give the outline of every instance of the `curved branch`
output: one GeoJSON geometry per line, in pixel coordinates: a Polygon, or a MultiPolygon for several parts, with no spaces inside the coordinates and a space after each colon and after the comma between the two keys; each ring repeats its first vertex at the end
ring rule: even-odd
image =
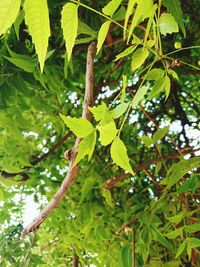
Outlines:
{"type": "MultiPolygon", "coordinates": [[[[77,138],[71,153],[71,157],[70,159],[68,172],[60,187],[48,204],[46,206],[32,222],[24,228],[23,233],[24,236],[32,232],[34,232],[38,229],[40,225],[48,216],[53,210],[55,208],[56,208],[67,192],[74,181],[79,169],[79,165],[73,166],[75,159],[77,155],[77,150],[80,142],[80,138],[77,138]]],[[[96,51],[96,45],[97,44],[93,43],[89,45],[87,55],[86,78],[86,84],[84,102],[83,108],[82,117],[87,119],[91,119],[91,115],[88,108],[90,106],[93,104],[93,98],[94,76],[94,58],[96,51]]]]}

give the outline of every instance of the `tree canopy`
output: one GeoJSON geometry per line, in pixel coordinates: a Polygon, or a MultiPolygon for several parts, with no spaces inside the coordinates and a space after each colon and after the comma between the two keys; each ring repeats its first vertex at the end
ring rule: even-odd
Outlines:
{"type": "Polygon", "coordinates": [[[135,267],[145,266],[158,267],[199,266],[200,228],[199,216],[200,124],[200,36],[199,32],[200,18],[200,2],[196,0],[189,1],[171,0],[113,0],[109,1],[83,0],[60,1],[46,0],[1,0],[0,5],[0,129],[1,133],[0,146],[0,197],[1,217],[0,266],[5,267],[45,266],[60,267],[64,266],[135,267]],[[35,205],[38,207],[38,216],[32,219],[35,205]],[[28,211],[31,217],[28,224],[25,215],[28,211]]]}

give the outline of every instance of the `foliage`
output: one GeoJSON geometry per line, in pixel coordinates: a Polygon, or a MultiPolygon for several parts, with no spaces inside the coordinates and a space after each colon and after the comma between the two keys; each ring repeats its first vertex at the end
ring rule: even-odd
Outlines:
{"type": "Polygon", "coordinates": [[[198,266],[199,262],[199,188],[200,148],[199,131],[200,111],[199,73],[200,40],[199,36],[200,10],[200,1],[161,0],[157,1],[150,0],[70,1],[36,0],[14,1],[0,1],[0,61],[1,65],[0,84],[0,127],[1,131],[0,148],[0,184],[1,218],[1,266],[69,266],[78,261],[79,266],[101,266],[125,267],[134,266],[184,266],[198,266]],[[21,231],[27,219],[24,214],[30,206],[36,204],[41,208],[51,199],[60,186],[68,170],[68,163],[63,155],[65,151],[72,148],[76,137],[81,138],[76,159],[74,165],[80,164],[80,171],[65,198],[34,234],[25,239],[21,237],[21,231]],[[89,108],[92,116],[92,121],[81,118],[85,89],[86,55],[87,47],[93,41],[97,42],[97,51],[94,63],[95,84],[94,89],[95,105],[89,108]]]}

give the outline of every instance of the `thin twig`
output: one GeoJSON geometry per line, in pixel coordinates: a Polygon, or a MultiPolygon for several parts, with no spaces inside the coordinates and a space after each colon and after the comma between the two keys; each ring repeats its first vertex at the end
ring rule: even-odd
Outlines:
{"type": "MultiPolygon", "coordinates": [[[[58,205],[65,195],[74,181],[77,174],[78,173],[79,165],[73,166],[77,155],[77,150],[80,142],[80,138],[77,138],[75,142],[74,146],[72,150],[71,157],[69,164],[68,172],[60,187],[48,204],[46,206],[32,222],[24,228],[23,233],[24,236],[30,233],[30,232],[34,232],[38,229],[41,224],[58,205]]],[[[86,76],[86,84],[84,102],[82,116],[83,118],[90,119],[91,115],[88,108],[90,106],[92,106],[93,102],[93,98],[94,76],[94,58],[96,51],[96,45],[97,44],[93,43],[88,47],[87,57],[86,76]]]]}

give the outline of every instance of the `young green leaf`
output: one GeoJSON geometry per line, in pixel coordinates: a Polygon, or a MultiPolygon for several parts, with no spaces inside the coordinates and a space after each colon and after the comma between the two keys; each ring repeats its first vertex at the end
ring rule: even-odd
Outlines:
{"type": "Polygon", "coordinates": [[[110,111],[111,114],[114,119],[121,117],[126,111],[130,103],[122,103],[118,105],[114,108],[114,109],[110,111]]]}
{"type": "Polygon", "coordinates": [[[167,173],[167,177],[160,183],[167,186],[166,189],[168,189],[178,182],[183,176],[194,168],[198,168],[200,165],[200,157],[198,156],[192,158],[185,160],[185,159],[180,161],[177,163],[173,164],[170,168],[167,173]]]}
{"type": "Polygon", "coordinates": [[[181,186],[178,191],[179,194],[183,193],[187,191],[190,191],[194,193],[196,189],[197,185],[197,177],[195,176],[191,176],[193,177],[188,178],[181,186]]]}
{"type": "Polygon", "coordinates": [[[116,61],[123,57],[124,57],[132,53],[137,47],[137,45],[133,45],[127,48],[123,51],[117,55],[114,61],[116,61]]]}
{"type": "Polygon", "coordinates": [[[97,32],[94,30],[89,26],[83,22],[79,20],[78,22],[78,26],[77,35],[82,34],[86,34],[90,36],[95,37],[97,36],[97,32]]]}
{"type": "Polygon", "coordinates": [[[178,81],[179,81],[179,79],[177,74],[173,69],[172,71],[171,69],[167,71],[168,73],[169,74],[175,79],[178,81]]]}
{"type": "Polygon", "coordinates": [[[144,134],[141,138],[140,136],[141,141],[145,144],[144,145],[148,147],[149,146],[153,144],[154,144],[154,143],[153,139],[145,135],[144,134]]]}
{"type": "Polygon", "coordinates": [[[158,229],[153,226],[151,226],[152,232],[155,240],[162,244],[163,245],[170,250],[173,250],[173,247],[171,245],[161,233],[158,229]]]}
{"type": "Polygon", "coordinates": [[[173,239],[179,236],[180,235],[182,235],[183,227],[181,228],[179,228],[175,230],[164,234],[164,236],[170,239],[173,239]]]}
{"type": "Polygon", "coordinates": [[[118,137],[116,137],[113,142],[111,146],[110,153],[111,151],[111,158],[112,158],[114,163],[115,163],[122,168],[127,171],[131,173],[132,174],[134,174],[132,169],[129,163],[129,159],[127,154],[127,150],[122,140],[118,137]]]}
{"type": "Polygon", "coordinates": [[[122,89],[120,99],[121,103],[124,103],[126,90],[127,84],[127,77],[128,76],[124,75],[122,77],[122,89]]]}
{"type": "Polygon", "coordinates": [[[117,132],[118,132],[115,125],[114,121],[112,122],[111,122],[103,126],[97,126],[97,128],[100,132],[100,141],[102,146],[106,146],[112,142],[116,136],[117,132]]]}
{"type": "Polygon", "coordinates": [[[155,83],[150,93],[147,98],[147,100],[149,100],[156,96],[158,94],[162,91],[164,90],[166,82],[166,77],[167,76],[163,77],[155,81],[155,83]]]}
{"type": "Polygon", "coordinates": [[[82,159],[87,155],[88,155],[88,160],[90,160],[94,151],[95,146],[96,142],[96,132],[94,129],[93,132],[81,140],[81,141],[78,148],[78,153],[74,163],[73,166],[77,165],[80,161],[82,159]]]}
{"type": "Polygon", "coordinates": [[[123,0],[111,0],[102,10],[102,11],[105,15],[109,16],[113,17],[112,16],[119,6],[122,1],[123,0]]]}
{"type": "Polygon", "coordinates": [[[165,85],[165,93],[166,97],[165,98],[165,102],[168,98],[170,93],[171,85],[170,80],[168,76],[166,76],[165,85]]]}
{"type": "Polygon", "coordinates": [[[19,13],[21,0],[7,0],[5,1],[0,1],[0,35],[4,34],[12,25],[17,17],[18,13],[19,13]]]}
{"type": "Polygon", "coordinates": [[[186,215],[182,212],[180,212],[180,213],[176,215],[171,217],[167,217],[167,218],[171,223],[178,224],[182,221],[185,216],[186,215]]]}
{"type": "Polygon", "coordinates": [[[141,66],[145,61],[149,54],[149,53],[148,49],[144,48],[140,47],[142,48],[139,48],[133,53],[131,65],[131,69],[133,72],[140,67],[141,67],[141,66]]]}
{"type": "Polygon", "coordinates": [[[83,203],[83,202],[88,195],[89,193],[92,189],[96,181],[96,179],[92,176],[87,178],[85,179],[87,180],[85,180],[81,190],[81,193],[80,202],[79,202],[80,204],[83,203]]]}
{"type": "Polygon", "coordinates": [[[169,129],[169,126],[165,126],[165,127],[158,129],[153,135],[153,140],[155,144],[157,141],[162,139],[167,133],[169,129]]]}
{"type": "Polygon", "coordinates": [[[157,4],[154,4],[153,9],[152,7],[151,11],[147,25],[145,33],[144,42],[144,47],[147,42],[148,36],[149,38],[149,34],[151,27],[151,26],[153,22],[154,16],[158,6],[157,4]]]}
{"type": "Polygon", "coordinates": [[[168,33],[170,34],[174,32],[178,32],[178,25],[174,18],[171,14],[167,13],[163,13],[160,18],[159,25],[161,34],[166,35],[168,33]]]}
{"type": "Polygon", "coordinates": [[[108,32],[111,22],[112,21],[107,21],[103,23],[98,33],[97,42],[97,50],[96,54],[98,54],[102,47],[108,32]]]}
{"type": "Polygon", "coordinates": [[[82,138],[83,138],[89,135],[94,131],[94,127],[92,125],[87,119],[79,118],[75,118],[67,117],[61,114],[59,114],[61,118],[67,126],[77,137],[82,138]]]}
{"type": "Polygon", "coordinates": [[[133,108],[137,107],[137,106],[141,100],[142,100],[148,89],[148,87],[144,85],[143,87],[142,85],[136,93],[133,99],[131,104],[133,108]]]}
{"type": "Polygon", "coordinates": [[[89,109],[93,115],[96,121],[100,121],[103,117],[106,111],[107,111],[107,107],[105,103],[103,101],[101,104],[96,107],[89,107],[89,109]]]}
{"type": "Polygon", "coordinates": [[[154,69],[151,69],[148,73],[145,78],[145,80],[155,80],[155,81],[160,79],[161,77],[162,79],[165,73],[166,72],[162,69],[156,68],[152,68],[154,69]]]}
{"type": "Polygon", "coordinates": [[[184,35],[185,38],[186,34],[185,29],[183,22],[182,13],[181,5],[180,4],[180,0],[163,0],[164,5],[166,6],[168,10],[173,16],[176,20],[176,21],[179,25],[184,35]]]}
{"type": "Polygon", "coordinates": [[[24,19],[24,14],[25,16],[24,10],[20,10],[20,12],[19,12],[17,17],[14,23],[14,28],[17,38],[18,42],[19,40],[19,34],[20,26],[22,22],[24,19]]]}
{"type": "Polygon", "coordinates": [[[127,27],[129,19],[130,16],[132,15],[134,6],[136,4],[137,0],[129,0],[127,9],[124,22],[124,38],[125,40],[126,30],[127,32],[127,27]]]}
{"type": "Polygon", "coordinates": [[[179,247],[176,254],[175,258],[177,258],[182,254],[185,249],[187,244],[186,241],[186,239],[179,247]]]}
{"type": "Polygon", "coordinates": [[[185,226],[184,229],[187,233],[192,233],[200,231],[200,223],[193,223],[195,224],[187,225],[185,226]]]}
{"type": "Polygon", "coordinates": [[[150,17],[153,6],[153,0],[146,0],[145,3],[145,5],[143,1],[137,1],[138,4],[133,17],[129,31],[128,38],[127,42],[128,40],[128,43],[130,39],[135,28],[139,21],[140,21],[140,24],[145,18],[150,17]]]}
{"type": "Polygon", "coordinates": [[[105,198],[107,204],[112,208],[114,208],[114,205],[111,194],[109,190],[103,189],[103,193],[102,191],[103,195],[104,199],[105,198]]]}
{"type": "Polygon", "coordinates": [[[40,66],[41,72],[43,72],[44,64],[48,46],[48,41],[50,34],[49,12],[48,10],[47,1],[45,0],[39,0],[35,1],[29,0],[25,0],[24,8],[25,14],[25,21],[29,29],[30,34],[35,45],[36,52],[38,55],[40,66]]]}
{"type": "Polygon", "coordinates": [[[68,3],[64,5],[61,15],[62,15],[61,22],[61,24],[63,31],[64,38],[66,43],[66,47],[68,55],[68,61],[70,60],[72,52],[73,47],[74,47],[78,29],[78,5],[72,3],[68,3]]]}
{"type": "Polygon", "coordinates": [[[200,239],[198,238],[189,238],[188,241],[188,245],[192,248],[200,247],[200,239]]]}
{"type": "Polygon", "coordinates": [[[132,267],[132,247],[129,243],[128,245],[125,245],[121,250],[120,255],[121,265],[119,266],[126,267],[132,267]]]}

